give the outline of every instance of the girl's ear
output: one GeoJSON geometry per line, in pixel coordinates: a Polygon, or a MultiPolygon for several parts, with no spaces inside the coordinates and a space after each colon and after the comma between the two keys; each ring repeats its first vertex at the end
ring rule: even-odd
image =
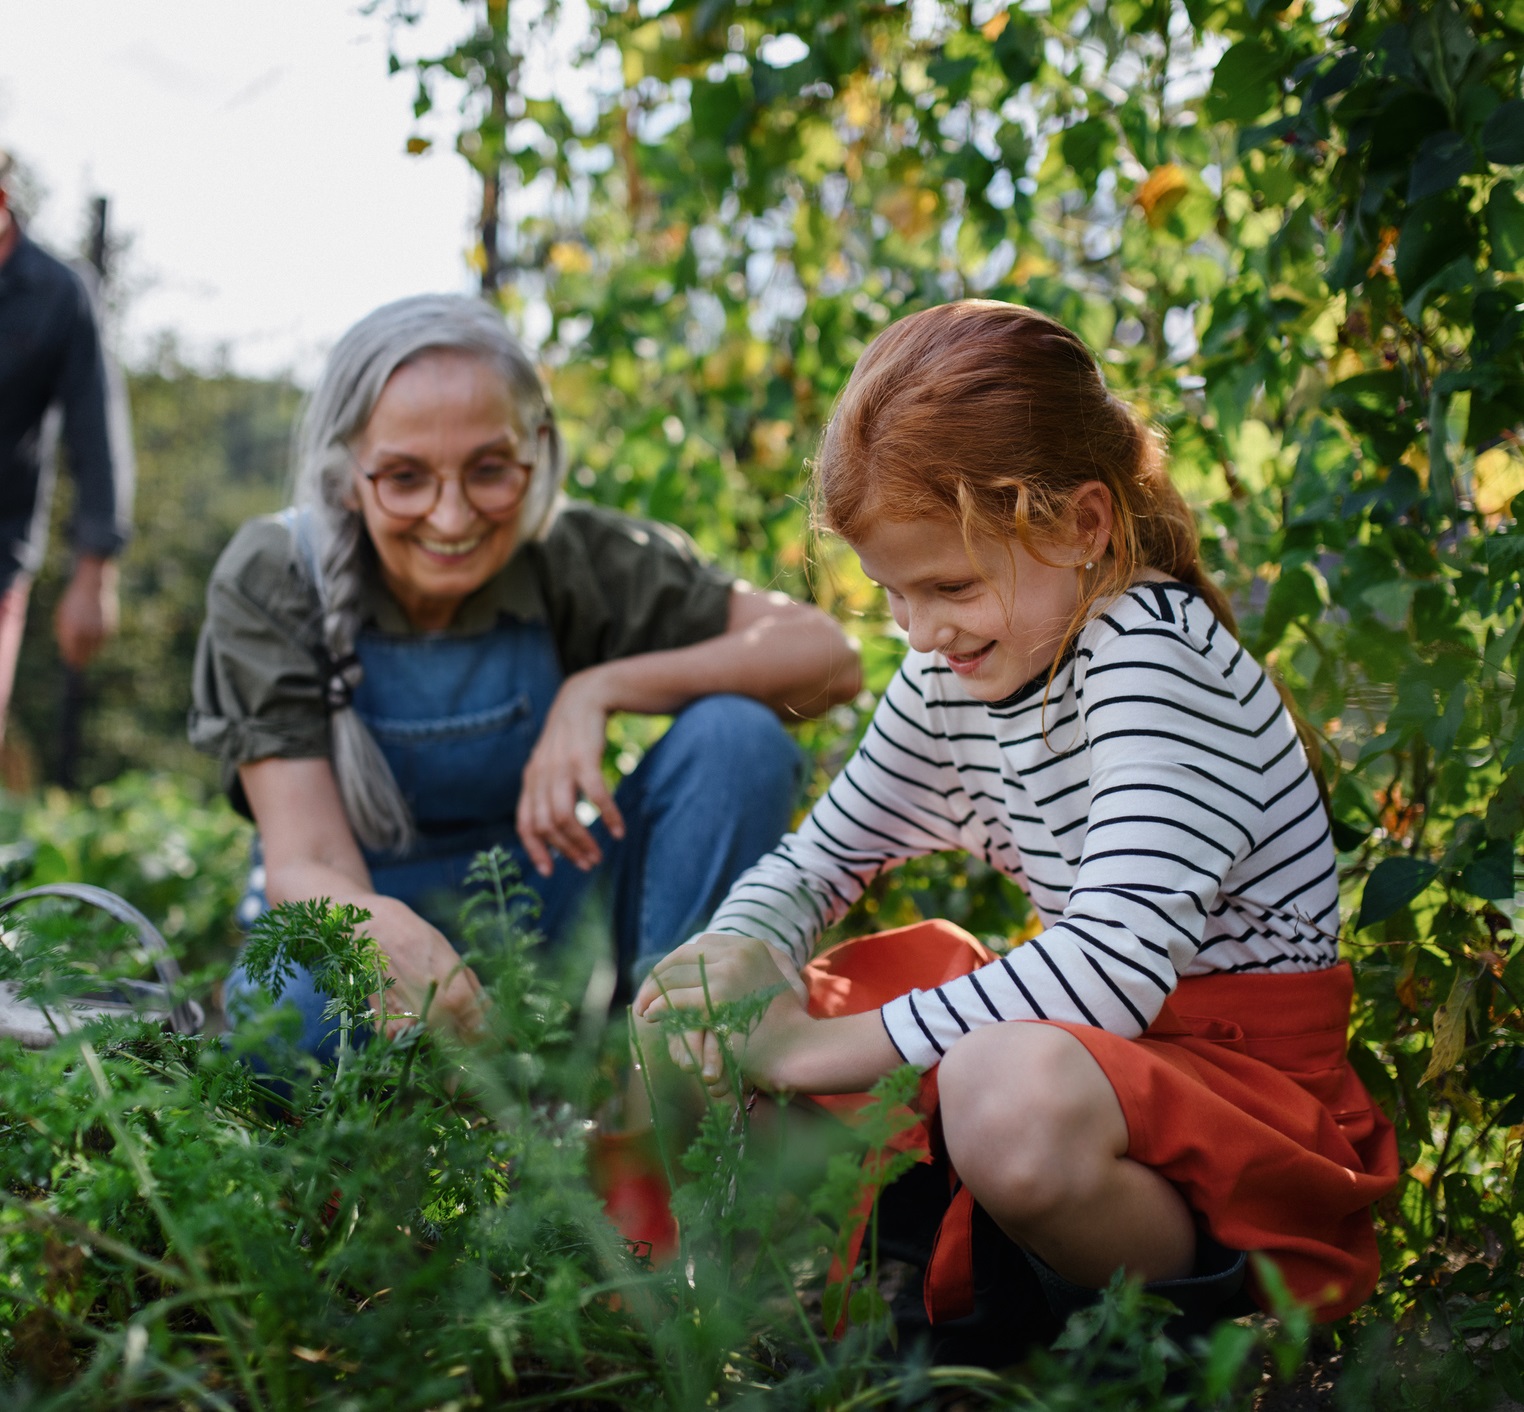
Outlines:
{"type": "Polygon", "coordinates": [[[1102,481],[1094,480],[1082,484],[1073,500],[1076,549],[1084,561],[1091,562],[1099,561],[1109,548],[1113,524],[1113,500],[1109,489],[1102,481]]]}

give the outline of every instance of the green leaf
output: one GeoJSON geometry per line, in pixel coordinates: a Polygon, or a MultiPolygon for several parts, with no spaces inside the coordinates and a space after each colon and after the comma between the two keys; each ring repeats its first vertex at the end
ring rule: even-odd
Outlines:
{"type": "Polygon", "coordinates": [[[1458,880],[1461,887],[1472,895],[1489,900],[1509,900],[1514,896],[1515,846],[1513,839],[1488,839],[1483,844],[1472,861],[1462,871],[1458,880]]]}
{"type": "MultiPolygon", "coordinates": [[[[1509,1100],[1498,1118],[1502,1126],[1509,1127],[1524,1120],[1524,1045],[1504,1043],[1488,1051],[1472,1065],[1468,1077],[1477,1094],[1492,1101],[1509,1100]]],[[[1513,989],[1507,970],[1503,974],[1504,983],[1513,989]]]]}
{"type": "Polygon", "coordinates": [[[1280,96],[1280,81],[1283,64],[1280,54],[1257,39],[1246,39],[1230,47],[1217,64],[1205,103],[1206,117],[1213,122],[1251,123],[1275,104],[1280,96]]]}
{"type": "Polygon", "coordinates": [[[1370,836],[1372,829],[1368,826],[1362,828],[1351,824],[1342,819],[1336,817],[1331,820],[1332,836],[1336,849],[1341,852],[1350,852],[1360,847],[1370,836]]]}
{"type": "Polygon", "coordinates": [[[1420,10],[1411,30],[1413,55],[1439,94],[1453,100],[1472,58],[1477,53],[1477,44],[1463,16],[1450,0],[1439,0],[1420,10]]]}
{"type": "Polygon", "coordinates": [[[1435,863],[1406,857],[1384,859],[1371,873],[1364,888],[1355,930],[1359,931],[1385,920],[1420,895],[1437,876],[1439,869],[1435,863]]]}
{"type": "Polygon", "coordinates": [[[1348,89],[1359,77],[1362,66],[1362,56],[1358,50],[1351,49],[1339,57],[1334,64],[1315,79],[1307,90],[1306,103],[1310,105],[1324,103],[1330,98],[1348,89]]]}
{"type": "Polygon", "coordinates": [[[1299,565],[1283,571],[1271,589],[1255,651],[1261,656],[1272,649],[1281,639],[1293,621],[1317,618],[1325,606],[1318,581],[1306,566],[1299,565]]]}
{"type": "Polygon", "coordinates": [[[1370,437],[1378,454],[1384,461],[1395,462],[1413,438],[1417,428],[1412,414],[1401,410],[1408,395],[1408,387],[1403,374],[1394,368],[1355,374],[1334,385],[1324,395],[1324,406],[1340,414],[1353,429],[1370,437]]]}
{"type": "Polygon", "coordinates": [[[1516,165],[1524,163],[1524,101],[1514,99],[1503,103],[1488,117],[1481,134],[1483,153],[1487,161],[1501,165],[1516,165]]]}
{"type": "Polygon", "coordinates": [[[1008,21],[993,45],[993,53],[1006,78],[1013,88],[1021,86],[1035,77],[1041,67],[1043,48],[1043,37],[1039,28],[1027,15],[1014,8],[1007,11],[1008,21]]]}
{"type": "Polygon", "coordinates": [[[1466,139],[1452,131],[1444,131],[1428,136],[1421,145],[1410,170],[1407,198],[1409,203],[1416,203],[1434,194],[1451,191],[1473,167],[1473,151],[1466,139]]]}
{"type": "Polygon", "coordinates": [[[950,101],[959,102],[968,96],[973,76],[978,66],[978,60],[973,57],[950,58],[941,56],[927,65],[927,72],[932,81],[942,88],[950,101]]]}
{"type": "Polygon", "coordinates": [[[1441,712],[1424,725],[1423,734],[1438,755],[1444,756],[1453,750],[1464,722],[1467,700],[1467,687],[1465,682],[1460,682],[1453,687],[1441,712]]]}
{"type": "Polygon", "coordinates": [[[33,859],[29,883],[39,885],[70,880],[71,872],[69,863],[62,852],[52,843],[44,841],[38,845],[33,859]]]}
{"type": "Polygon", "coordinates": [[[1524,763],[1524,730],[1515,735],[1503,760],[1503,767],[1504,771],[1510,771],[1524,763]]]}
{"type": "Polygon", "coordinates": [[[1493,187],[1485,209],[1485,223],[1491,250],[1491,267],[1500,273],[1516,273],[1524,269],[1524,206],[1517,200],[1513,183],[1501,180],[1493,187]]]}
{"type": "Polygon", "coordinates": [[[1110,166],[1116,145],[1115,135],[1109,123],[1100,118],[1090,118],[1068,128],[1061,135],[1060,148],[1064,160],[1089,192],[1093,192],[1100,173],[1110,166]]]}
{"type": "Polygon", "coordinates": [[[1396,277],[1405,300],[1413,296],[1446,265],[1474,251],[1475,237],[1465,193],[1450,191],[1431,196],[1413,206],[1401,228],[1394,263],[1396,277]]]}
{"type": "Polygon", "coordinates": [[[739,83],[734,77],[728,76],[720,82],[700,82],[695,84],[690,99],[693,125],[696,136],[722,143],[735,140],[737,135],[733,130],[742,111],[743,101],[739,83]]]}

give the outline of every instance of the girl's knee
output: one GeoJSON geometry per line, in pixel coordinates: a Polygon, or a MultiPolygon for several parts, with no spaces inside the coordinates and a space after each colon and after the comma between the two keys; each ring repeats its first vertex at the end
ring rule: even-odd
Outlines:
{"type": "Polygon", "coordinates": [[[1064,1031],[1036,1022],[1005,1022],[970,1032],[949,1050],[939,1069],[939,1106],[948,1156],[980,1203],[1037,1217],[1081,1196],[1107,1164],[1125,1152],[1126,1132],[1114,1094],[1099,1067],[1080,1043],[1064,1031]]]}

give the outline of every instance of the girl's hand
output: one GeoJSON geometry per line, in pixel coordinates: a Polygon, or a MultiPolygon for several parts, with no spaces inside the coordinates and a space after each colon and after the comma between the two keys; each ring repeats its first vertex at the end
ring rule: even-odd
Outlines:
{"type": "Polygon", "coordinates": [[[677,948],[656,965],[638,992],[633,1005],[636,1016],[653,1024],[665,1012],[698,1011],[696,1029],[667,1035],[668,1055],[681,1071],[696,1075],[716,1098],[730,1092],[718,1035],[700,1026],[711,1004],[721,1004],[785,985],[789,988],[775,997],[748,1033],[729,1036],[728,1045],[746,1078],[766,1089],[788,1088],[787,1057],[804,1042],[816,1022],[806,1013],[807,992],[797,972],[778,951],[760,940],[725,934],[705,934],[677,948]]]}
{"type": "Polygon", "coordinates": [[[567,677],[553,702],[540,735],[524,771],[516,819],[517,834],[533,866],[541,876],[549,877],[553,868],[552,850],[559,852],[580,869],[587,872],[603,860],[600,846],[575,813],[579,799],[586,798],[597,810],[614,838],[624,836],[624,822],[602,775],[602,760],[612,706],[598,667],[567,677]]]}

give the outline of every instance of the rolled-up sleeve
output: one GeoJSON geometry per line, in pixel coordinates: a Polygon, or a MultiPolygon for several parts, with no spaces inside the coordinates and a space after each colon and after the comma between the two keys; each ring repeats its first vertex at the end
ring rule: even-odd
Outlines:
{"type": "Polygon", "coordinates": [[[240,812],[248,812],[237,774],[238,766],[265,758],[325,758],[330,752],[328,721],[311,644],[317,642],[320,620],[316,594],[293,558],[289,533],[278,520],[266,518],[245,524],[221,556],[207,588],[207,613],[195,656],[189,730],[191,743],[220,761],[223,786],[240,812]]]}

